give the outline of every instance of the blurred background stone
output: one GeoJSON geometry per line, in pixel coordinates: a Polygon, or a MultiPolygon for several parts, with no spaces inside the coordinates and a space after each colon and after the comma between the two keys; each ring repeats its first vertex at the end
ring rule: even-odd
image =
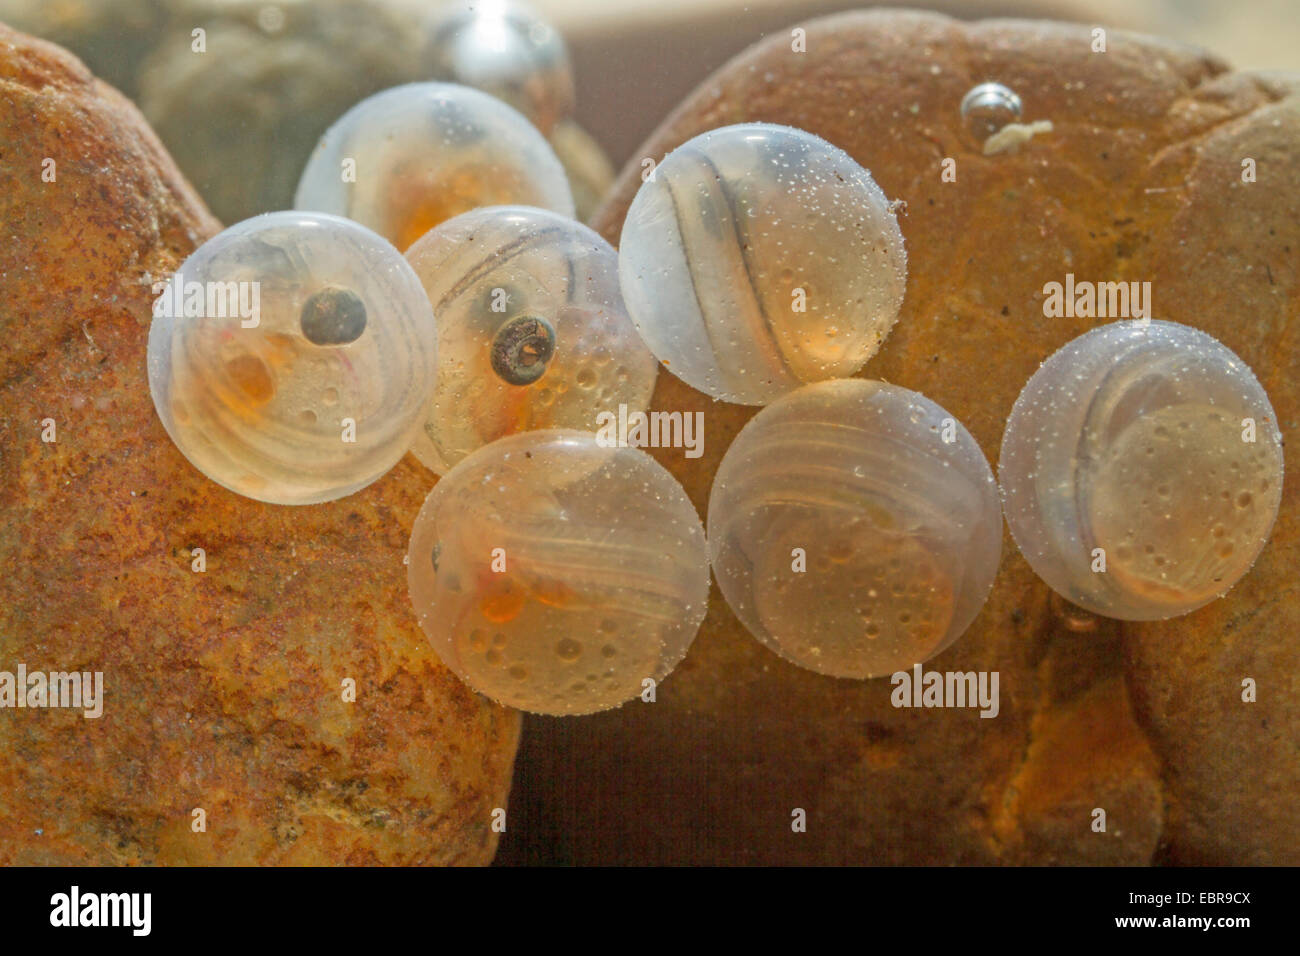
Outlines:
{"type": "Polygon", "coordinates": [[[586,221],[593,215],[614,180],[615,170],[599,145],[589,134],[574,122],[566,121],[557,125],[552,133],[550,141],[566,171],[573,194],[578,219],[586,221]]]}
{"type": "Polygon", "coordinates": [[[137,98],[142,111],[217,216],[231,223],[261,212],[292,208],[294,191],[307,160],[325,130],[349,108],[372,93],[416,79],[419,38],[410,20],[379,0],[302,0],[273,6],[250,0],[189,0],[172,9],[169,24],[139,68],[137,98]],[[207,53],[193,53],[191,29],[205,28],[207,53]],[[279,12],[268,18],[266,9],[279,12]]]}
{"type": "MultiPolygon", "coordinates": [[[[297,180],[324,131],[350,107],[375,92],[404,83],[447,78],[448,64],[430,49],[438,12],[453,5],[409,0],[121,0],[0,0],[0,21],[61,44],[82,58],[94,72],[136,101],[180,167],[218,217],[229,224],[262,212],[291,208],[297,180]]],[[[612,178],[612,168],[597,143],[566,116],[572,107],[572,85],[552,100],[522,92],[515,105],[544,104],[531,113],[546,126],[571,173],[581,215],[590,212],[612,178]]],[[[572,83],[567,58],[553,66],[561,86],[572,83]]]]}

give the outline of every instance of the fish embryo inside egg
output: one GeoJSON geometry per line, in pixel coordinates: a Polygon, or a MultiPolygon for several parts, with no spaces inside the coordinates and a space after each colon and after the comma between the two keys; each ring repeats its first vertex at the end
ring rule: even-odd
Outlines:
{"type": "Polygon", "coordinates": [[[1247,366],[1222,344],[1196,329],[1169,322],[1118,322],[1089,331],[1048,358],[1025,386],[1008,420],[999,466],[1007,519],[1015,540],[1036,572],[1063,597],[1097,614],[1129,620],[1162,619],[1186,613],[1224,594],[1249,568],[1266,542],[1280,502],[1283,464],[1280,432],[1266,394],[1247,366]]]}
{"type": "Polygon", "coordinates": [[[880,382],[849,379],[807,385],[776,401],[750,420],[729,448],[717,472],[709,502],[708,535],[713,571],[731,608],[756,638],[794,663],[833,676],[863,678],[892,673],[928,659],[961,637],[983,604],[996,573],[1001,545],[1001,516],[991,469],[973,438],[952,416],[923,395],[880,382]]]}

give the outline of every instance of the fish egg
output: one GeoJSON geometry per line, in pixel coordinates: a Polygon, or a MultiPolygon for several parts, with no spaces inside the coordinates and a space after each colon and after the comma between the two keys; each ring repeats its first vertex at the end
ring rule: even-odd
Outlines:
{"type": "Polygon", "coordinates": [[[598,429],[602,414],[617,418],[623,405],[629,413],[646,410],[657,378],[657,364],[628,316],[619,288],[616,251],[589,227],[546,210],[517,206],[479,208],[449,220],[423,236],[405,253],[438,315],[439,368],[421,432],[411,449],[419,460],[440,475],[480,446],[512,433],[549,428],[598,429]],[[618,355],[626,374],[619,378],[608,366],[609,355],[618,355]]]}
{"type": "Polygon", "coordinates": [[[437,337],[433,312],[413,270],[389,242],[357,223],[334,216],[302,212],[276,212],[238,223],[205,242],[181,265],[155,303],[148,341],[148,383],[159,417],[176,446],[206,476],[238,494],[273,504],[313,504],[346,496],[379,478],[405,454],[419,431],[436,372],[437,337]]]}
{"type": "Polygon", "coordinates": [[[429,19],[425,29],[426,36],[421,59],[431,79],[454,82],[480,89],[507,103],[531,120],[547,136],[557,124],[571,115],[574,109],[575,85],[566,46],[559,32],[524,4],[508,0],[459,0],[442,4],[429,19]]]}
{"type": "Polygon", "coordinates": [[[454,216],[482,206],[518,203],[546,208],[570,218],[574,215],[573,199],[563,167],[545,138],[528,120],[506,104],[478,90],[449,83],[411,83],[377,93],[352,107],[326,131],[303,171],[296,190],[295,208],[346,216],[378,232],[403,251],[428,230],[454,216]]]}
{"type": "Polygon", "coordinates": [[[1211,336],[1190,327],[1166,321],[1130,321],[1105,325],[1074,339],[1047,359],[1025,385],[1008,418],[998,467],[1007,522],[1018,546],[1037,574],[1064,599],[1099,615],[1128,620],[1163,619],[1187,613],[1223,595],[1248,570],[1268,539],[1280,503],[1283,467],[1282,441],[1273,410],[1261,385],[1243,361],[1211,336]]]}
{"type": "Polygon", "coordinates": [[[680,484],[661,466],[639,448],[603,446],[590,431],[540,430],[510,435],[470,453],[437,482],[421,509],[411,534],[407,568],[409,592],[419,620],[440,659],[473,689],[503,704],[530,712],[556,715],[585,714],[616,707],[644,693],[647,680],[659,682],[682,660],[705,615],[709,588],[708,559],[701,522],[680,484]],[[482,635],[491,632],[501,639],[485,642],[482,635]]]}
{"type": "Polygon", "coordinates": [[[715,398],[743,404],[763,405],[805,383],[851,375],[873,355],[896,321],[904,294],[906,261],[903,238],[892,206],[870,174],[843,150],[801,129],[758,123],[724,127],[701,134],[671,152],[644,180],[627,213],[620,240],[620,280],[628,310],[651,351],[677,378],[715,398]]]}
{"type": "Polygon", "coordinates": [[[996,574],[1001,550],[1001,515],[991,468],[971,435],[943,408],[920,394],[880,382],[850,378],[804,386],[763,409],[741,430],[720,463],[708,504],[708,538],[713,571],[728,604],[753,635],[772,650],[796,664],[832,676],[862,678],[892,673],[933,657],[961,637],[983,605],[996,574]]]}

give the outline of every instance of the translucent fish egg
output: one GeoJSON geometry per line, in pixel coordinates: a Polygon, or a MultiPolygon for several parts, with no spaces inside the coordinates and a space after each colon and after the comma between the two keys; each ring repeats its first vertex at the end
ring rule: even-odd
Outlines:
{"type": "Polygon", "coordinates": [[[941,407],[918,393],[877,381],[850,379],[813,384],[794,391],[761,411],[743,428],[726,453],[716,474],[708,509],[708,538],[714,575],[732,610],[759,641],[795,664],[831,676],[861,678],[889,674],[927,660],[960,638],[983,605],[997,570],[1001,547],[1001,513],[991,469],[971,434],[941,407]]]}
{"type": "Polygon", "coordinates": [[[413,526],[408,557],[408,581],[414,609],[439,658],[469,685],[496,701],[526,711],[556,715],[592,713],[621,705],[664,678],[684,656],[705,615],[710,582],[701,521],[680,485],[646,453],[634,448],[602,447],[590,432],[551,430],[516,434],[479,449],[444,476],[430,493],[413,526]]]}
{"type": "Polygon", "coordinates": [[[532,121],[547,136],[557,124],[571,115],[574,108],[575,86],[566,46],[560,34],[525,4],[503,0],[462,0],[439,7],[429,22],[423,61],[430,72],[430,78],[476,87],[508,103],[532,121]]]}
{"type": "Polygon", "coordinates": [[[807,382],[850,375],[873,355],[895,322],[904,294],[906,263],[902,236],[890,203],[868,173],[844,151],[805,131],[767,124],[744,124],[705,132],[673,151],[647,177],[628,210],[620,242],[620,276],[627,306],[652,351],[674,375],[715,398],[746,404],[764,404],[807,382]]]}
{"type": "Polygon", "coordinates": [[[380,477],[404,455],[420,428],[436,371],[435,318],[415,273],[391,244],[353,221],[314,213],[280,212],[245,220],[205,242],[185,261],[155,303],[148,343],[149,385],[158,414],[177,447],[203,474],[237,493],[273,504],[311,504],[348,495],[380,477]]]}
{"type": "Polygon", "coordinates": [[[1172,322],[1118,322],[1091,330],[1049,357],[1028,382],[1012,409],[1004,434],[999,469],[1007,521],[1018,545],[1035,572],[1062,597],[1096,614],[1127,620],[1163,619],[1185,613],[1220,597],[1249,569],[1268,538],[1280,501],[1283,465],[1281,438],[1269,400],[1249,368],[1227,348],[1201,331],[1172,322]]]}
{"type": "Polygon", "coordinates": [[[1001,83],[986,82],[977,85],[966,93],[960,104],[960,113],[973,143],[981,146],[991,137],[1008,124],[1021,122],[1022,106],[1020,97],[1013,91],[1001,83]]]}
{"type": "Polygon", "coordinates": [[[514,432],[547,428],[576,428],[596,432],[601,412],[643,411],[649,403],[658,368],[627,314],[618,287],[617,252],[595,232],[577,222],[540,209],[514,206],[481,208],[449,220],[425,235],[406,254],[438,315],[440,369],[423,430],[412,450],[429,469],[442,473],[478,447],[514,432]]]}
{"type": "Polygon", "coordinates": [[[294,206],[349,217],[380,233],[403,250],[431,228],[456,215],[485,205],[518,204],[538,206],[572,217],[575,207],[564,170],[547,141],[526,118],[494,97],[467,87],[441,83],[417,83],[386,90],[357,104],[329,128],[309,160],[298,185],[294,206]]]}

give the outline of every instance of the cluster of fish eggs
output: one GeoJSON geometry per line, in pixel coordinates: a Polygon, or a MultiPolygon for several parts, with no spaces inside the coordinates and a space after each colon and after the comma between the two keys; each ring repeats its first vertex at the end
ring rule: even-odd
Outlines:
{"type": "MultiPolygon", "coordinates": [[[[150,385],[160,417],[181,451],[210,478],[243,495],[274,504],[320,503],[350,494],[379,478],[409,450],[439,478],[414,524],[406,560],[416,615],[444,662],[479,692],[516,708],[558,715],[617,707],[663,678],[685,654],[706,612],[710,567],[730,608],[758,640],[792,662],[832,676],[863,678],[892,672],[941,653],[968,629],[990,592],[1000,559],[1002,515],[1032,566],[1059,594],[1095,613],[1140,620],[1186,612],[1225,592],[1249,567],[1266,540],[1281,495],[1281,446],[1271,408],[1248,368],[1210,337],[1171,323],[1106,326],[1064,347],[1029,383],[1008,420],[1000,463],[1001,491],[977,442],[953,415],[920,393],[853,376],[880,347],[901,311],[907,260],[895,210],[868,172],[840,149],[801,129],[750,123],[710,130],[675,149],[645,179],[626,216],[618,251],[578,221],[563,169],[544,136],[571,111],[572,83],[555,32],[513,9],[507,18],[490,6],[444,18],[429,34],[436,81],[395,88],[360,102],[327,131],[298,184],[297,212],[270,213],[227,229],[194,252],[159,301],[149,341],[150,385]],[[659,365],[716,400],[763,406],[723,455],[708,503],[708,535],[681,485],[642,450],[603,443],[593,434],[598,414],[648,409],[659,365]],[[473,52],[487,15],[528,55],[493,59],[473,52]],[[1259,423],[1249,448],[1234,440],[1242,420],[1259,423]]],[[[981,84],[962,101],[962,113],[977,144],[1020,118],[1020,98],[997,84],[981,84]]]]}

